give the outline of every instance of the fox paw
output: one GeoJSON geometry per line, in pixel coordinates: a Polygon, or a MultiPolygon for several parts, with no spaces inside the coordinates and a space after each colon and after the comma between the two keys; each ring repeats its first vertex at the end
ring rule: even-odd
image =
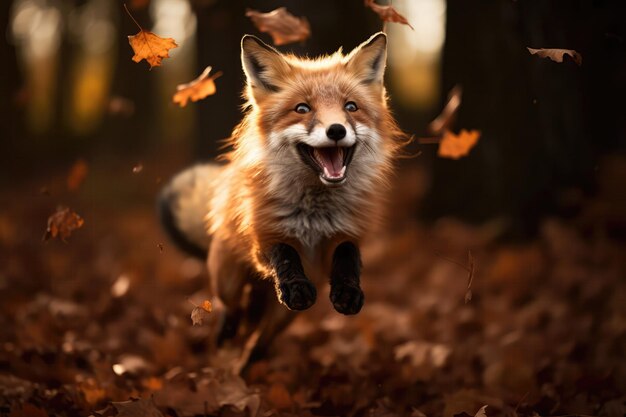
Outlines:
{"type": "Polygon", "coordinates": [[[342,284],[335,284],[331,286],[330,299],[336,311],[346,315],[353,315],[358,313],[361,309],[364,303],[364,293],[358,285],[340,283],[342,284]]]}
{"type": "Polygon", "coordinates": [[[305,278],[303,279],[298,279],[280,283],[279,288],[279,300],[291,310],[304,310],[309,308],[315,303],[317,295],[316,288],[310,280],[305,278]]]}

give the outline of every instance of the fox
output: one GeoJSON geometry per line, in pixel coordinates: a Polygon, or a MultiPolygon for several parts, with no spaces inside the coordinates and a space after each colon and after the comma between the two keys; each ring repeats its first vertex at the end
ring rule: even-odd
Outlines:
{"type": "Polygon", "coordinates": [[[379,31],[346,55],[340,49],[332,54],[315,58],[308,58],[282,53],[252,35],[244,35],[241,41],[241,60],[245,77],[243,118],[227,141],[228,150],[215,162],[196,165],[174,176],[160,192],[159,203],[161,220],[171,238],[190,254],[206,259],[213,305],[221,312],[219,339],[224,340],[254,330],[256,346],[267,346],[293,319],[297,312],[310,308],[317,300],[317,287],[330,282],[330,303],[338,313],[351,316],[361,311],[365,298],[360,283],[362,262],[359,247],[367,233],[380,221],[385,192],[390,186],[395,161],[407,139],[392,115],[384,82],[388,37],[379,31]]]}

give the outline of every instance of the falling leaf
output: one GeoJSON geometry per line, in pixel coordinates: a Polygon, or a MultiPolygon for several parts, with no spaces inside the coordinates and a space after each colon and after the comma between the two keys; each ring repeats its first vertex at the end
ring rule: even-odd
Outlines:
{"type": "Polygon", "coordinates": [[[112,402],[113,405],[118,412],[117,417],[163,417],[163,415],[156,406],[152,397],[149,399],[132,399],[128,401],[120,402],[112,402]]]}
{"type": "Polygon", "coordinates": [[[195,327],[195,325],[202,325],[208,313],[212,313],[212,305],[209,300],[205,300],[199,305],[195,304],[192,300],[188,300],[194,307],[191,314],[192,323],[195,327]]]}
{"type": "Polygon", "coordinates": [[[145,31],[134,18],[130,13],[125,4],[124,7],[131,18],[139,28],[141,30],[135,35],[128,36],[129,42],[135,54],[132,58],[133,61],[137,63],[144,59],[149,63],[151,69],[156,66],[160,66],[163,59],[169,57],[169,50],[177,47],[175,40],[171,38],[163,38],[151,32],[145,31]]]}
{"type": "Polygon", "coordinates": [[[157,243],[157,246],[161,254],[162,253],[164,252],[164,245],[161,243],[157,243]]]}
{"type": "Polygon", "coordinates": [[[209,77],[209,74],[212,68],[209,65],[198,78],[188,83],[177,85],[177,91],[173,97],[173,102],[178,103],[181,107],[185,107],[189,99],[194,102],[195,102],[205,98],[216,93],[216,88],[214,80],[223,74],[218,72],[209,77]]]}
{"type": "Polygon", "coordinates": [[[564,62],[564,56],[566,55],[573,59],[573,60],[578,66],[582,66],[582,55],[575,50],[563,49],[535,49],[528,47],[527,48],[531,55],[536,55],[543,58],[548,58],[555,62],[560,63],[564,62]]]}
{"type": "Polygon", "coordinates": [[[457,135],[450,131],[445,131],[438,150],[438,156],[453,159],[458,159],[469,154],[469,152],[476,144],[481,135],[480,131],[474,130],[469,131],[464,129],[457,135]]]}
{"type": "Polygon", "coordinates": [[[139,163],[132,168],[132,172],[135,174],[142,172],[144,167],[143,166],[141,163],[139,163]]]}
{"type": "Polygon", "coordinates": [[[135,111],[135,105],[133,101],[127,98],[118,96],[113,96],[109,98],[108,108],[108,112],[110,115],[117,116],[125,117],[127,118],[133,115],[135,111]]]}
{"type": "Polygon", "coordinates": [[[270,34],[276,46],[302,41],[309,38],[311,34],[310,25],[307,19],[303,17],[297,17],[288,12],[284,6],[267,13],[262,13],[258,11],[250,9],[246,10],[246,16],[250,18],[259,31],[270,34]]]}
{"type": "Polygon", "coordinates": [[[462,94],[462,89],[458,84],[452,88],[448,96],[448,100],[444,108],[440,114],[429,124],[428,129],[433,135],[441,135],[445,130],[449,130],[454,122],[458,110],[461,104],[462,94]]]}
{"type": "Polygon", "coordinates": [[[59,207],[56,212],[51,215],[48,219],[47,228],[43,240],[46,241],[52,238],[60,237],[64,243],[68,237],[69,238],[73,231],[83,226],[84,220],[77,214],[66,207],[59,207]]]}
{"type": "Polygon", "coordinates": [[[68,191],[77,191],[85,179],[88,173],[88,164],[82,159],[78,159],[72,167],[67,177],[66,183],[68,191]]]}
{"type": "Polygon", "coordinates": [[[366,7],[368,7],[378,14],[381,20],[385,22],[399,23],[407,25],[413,30],[414,29],[407,19],[402,15],[391,5],[383,6],[376,4],[374,0],[365,0],[364,3],[366,7]]]}

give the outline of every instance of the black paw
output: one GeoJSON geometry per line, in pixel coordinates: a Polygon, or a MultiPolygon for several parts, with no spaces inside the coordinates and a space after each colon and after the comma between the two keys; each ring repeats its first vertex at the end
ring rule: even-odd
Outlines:
{"type": "Polygon", "coordinates": [[[358,285],[341,283],[332,285],[331,284],[330,299],[336,311],[346,315],[353,315],[358,313],[361,309],[364,303],[364,293],[358,285]]]}
{"type": "Polygon", "coordinates": [[[291,310],[304,310],[309,308],[315,303],[317,295],[316,288],[310,280],[303,278],[280,283],[279,288],[279,300],[291,310]]]}

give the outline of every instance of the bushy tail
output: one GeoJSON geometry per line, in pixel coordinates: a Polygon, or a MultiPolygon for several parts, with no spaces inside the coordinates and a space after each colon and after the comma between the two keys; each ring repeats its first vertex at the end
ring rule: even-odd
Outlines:
{"type": "Polygon", "coordinates": [[[161,222],[172,241],[183,250],[191,255],[205,259],[210,242],[210,236],[206,233],[205,219],[213,193],[212,181],[223,167],[216,164],[200,164],[187,169],[178,174],[164,187],[159,196],[158,203],[158,209],[161,222]]]}

